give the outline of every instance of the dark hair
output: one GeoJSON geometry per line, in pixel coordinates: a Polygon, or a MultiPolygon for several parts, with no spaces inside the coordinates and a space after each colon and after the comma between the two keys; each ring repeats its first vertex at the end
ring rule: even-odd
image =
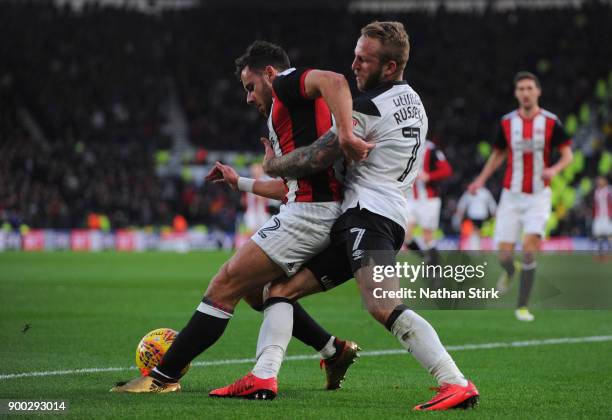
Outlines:
{"type": "Polygon", "coordinates": [[[282,47],[272,43],[258,40],[252,43],[246,50],[246,52],[235,60],[235,75],[240,81],[240,76],[243,69],[248,66],[252,69],[262,70],[269,65],[280,71],[286,70],[291,64],[288,56],[282,47]]]}
{"type": "Polygon", "coordinates": [[[516,87],[517,83],[522,80],[529,79],[529,80],[533,80],[538,88],[539,89],[542,87],[538,78],[535,74],[527,71],[519,71],[514,77],[514,86],[516,87]]]}

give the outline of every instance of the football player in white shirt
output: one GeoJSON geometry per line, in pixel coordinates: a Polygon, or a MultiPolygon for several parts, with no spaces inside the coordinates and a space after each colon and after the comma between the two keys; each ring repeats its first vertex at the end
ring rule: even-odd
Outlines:
{"type": "Polygon", "coordinates": [[[497,205],[490,191],[487,188],[483,187],[477,190],[475,194],[465,192],[461,197],[458,203],[455,217],[459,225],[466,216],[473,224],[473,228],[469,243],[470,243],[469,250],[479,250],[480,246],[481,230],[483,223],[496,213],[497,205]]]}
{"type": "MultiPolygon", "coordinates": [[[[399,280],[394,275],[380,283],[374,281],[374,266],[395,265],[395,256],[403,243],[407,218],[407,198],[422,160],[428,124],[426,113],[418,95],[403,79],[404,68],[408,59],[409,41],[403,25],[398,22],[374,22],[363,27],[355,49],[355,56],[352,66],[358,88],[363,94],[353,100],[354,133],[375,146],[365,161],[350,164],[344,171],[345,193],[341,215],[332,228],[330,246],[310,261],[287,282],[273,284],[269,290],[268,308],[311,294],[326,290],[355,277],[365,305],[372,316],[390,331],[438,382],[437,394],[428,402],[416,406],[415,410],[443,410],[460,407],[467,408],[477,403],[479,395],[475,386],[465,378],[441,343],[435,330],[427,321],[405,306],[399,298],[378,299],[374,290],[399,291],[399,280]]],[[[275,156],[268,144],[263,168],[270,176],[299,177],[318,171],[341,157],[341,145],[333,128],[310,146],[301,147],[284,156],[275,156]]],[[[272,330],[261,329],[257,346],[286,346],[291,336],[290,321],[272,330]]],[[[245,386],[254,387],[254,381],[245,381],[252,373],[228,386],[212,391],[211,395],[238,396],[245,386]]]]}

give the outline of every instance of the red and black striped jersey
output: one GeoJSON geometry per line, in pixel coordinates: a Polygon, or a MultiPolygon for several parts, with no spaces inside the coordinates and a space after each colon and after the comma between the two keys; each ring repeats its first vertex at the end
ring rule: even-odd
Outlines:
{"type": "Polygon", "coordinates": [[[442,151],[436,147],[436,144],[426,139],[425,148],[425,154],[421,171],[428,175],[428,181],[424,182],[417,177],[413,188],[414,198],[417,199],[434,198],[439,196],[437,183],[442,180],[452,175],[452,168],[442,151]]]}
{"type": "MultiPolygon", "coordinates": [[[[299,147],[309,145],[331,128],[332,124],[332,115],[325,101],[320,97],[313,100],[306,97],[304,81],[306,76],[311,69],[299,68],[291,68],[278,74],[273,81],[273,100],[268,120],[268,125],[272,146],[277,156],[284,155],[299,147]]],[[[284,178],[287,191],[284,202],[329,202],[342,200],[342,185],[336,178],[332,167],[325,170],[303,178],[296,179],[284,178]]]]}
{"type": "Polygon", "coordinates": [[[532,193],[537,192],[548,186],[550,182],[542,180],[542,170],[550,166],[550,156],[553,149],[563,147],[571,144],[571,139],[566,133],[556,115],[543,109],[541,109],[532,119],[525,119],[516,110],[502,117],[497,137],[494,144],[495,148],[508,151],[506,170],[503,183],[503,187],[514,192],[532,193]]]}

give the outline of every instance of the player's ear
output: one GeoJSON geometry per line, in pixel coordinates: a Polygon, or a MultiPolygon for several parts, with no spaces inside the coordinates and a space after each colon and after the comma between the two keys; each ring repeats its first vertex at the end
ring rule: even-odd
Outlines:
{"type": "Polygon", "coordinates": [[[397,62],[393,60],[389,60],[388,62],[383,65],[383,74],[385,78],[386,79],[390,78],[394,75],[395,75],[398,69],[397,62]]]}
{"type": "Polygon", "coordinates": [[[264,69],[263,74],[264,72],[264,76],[266,79],[270,84],[276,75],[276,70],[273,66],[269,65],[267,65],[264,69]]]}

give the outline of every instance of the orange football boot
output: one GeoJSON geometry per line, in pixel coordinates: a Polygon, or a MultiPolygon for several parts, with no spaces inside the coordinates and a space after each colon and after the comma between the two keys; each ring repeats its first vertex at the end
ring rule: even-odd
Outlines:
{"type": "Polygon", "coordinates": [[[479,400],[479,393],[477,389],[470,380],[466,386],[462,386],[455,384],[443,384],[439,387],[431,388],[439,392],[430,400],[426,403],[418,405],[413,410],[421,411],[444,410],[461,408],[466,409],[471,408],[477,405],[479,400]]]}
{"type": "Polygon", "coordinates": [[[262,379],[249,372],[247,375],[228,386],[212,390],[209,394],[209,396],[214,397],[235,398],[252,399],[271,400],[275,398],[277,394],[277,379],[275,378],[262,379]]]}

